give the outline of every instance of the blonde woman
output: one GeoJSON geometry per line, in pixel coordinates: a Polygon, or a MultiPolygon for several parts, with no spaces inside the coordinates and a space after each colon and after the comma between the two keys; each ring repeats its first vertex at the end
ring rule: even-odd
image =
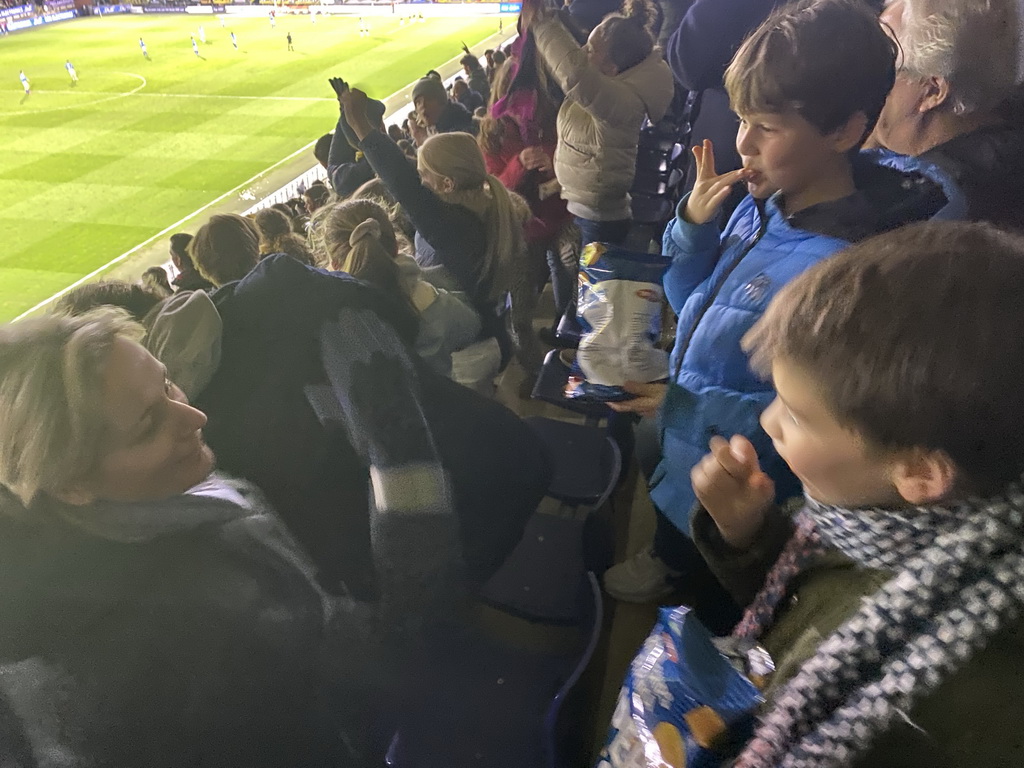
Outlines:
{"type": "Polygon", "coordinates": [[[372,200],[360,199],[330,205],[317,212],[313,229],[331,269],[343,271],[374,286],[408,304],[415,310],[421,321],[415,345],[417,353],[443,375],[450,375],[452,368],[452,352],[465,348],[477,339],[481,331],[481,322],[478,314],[461,295],[437,288],[422,278],[420,267],[413,258],[401,252],[398,238],[386,210],[372,200]]]}
{"type": "Polygon", "coordinates": [[[416,260],[424,267],[443,265],[448,278],[447,286],[466,292],[483,319],[484,333],[498,338],[505,351],[507,335],[499,316],[511,296],[513,331],[518,339],[517,350],[521,362],[530,370],[539,367],[540,353],[530,328],[536,297],[522,228],[531,216],[527,204],[487,171],[482,154],[475,138],[467,133],[438,134],[429,138],[418,151],[418,175],[396,144],[374,127],[366,114],[367,94],[355,89],[345,89],[340,96],[345,116],[371,166],[413,222],[416,229],[416,260]]]}
{"type": "Polygon", "coordinates": [[[80,316],[50,315],[0,327],[0,556],[4,569],[0,591],[4,628],[0,635],[0,712],[3,716],[1,751],[11,765],[61,764],[79,766],[247,765],[252,767],[371,764],[369,756],[356,754],[369,724],[356,720],[362,684],[349,684],[338,661],[361,656],[356,646],[341,647],[337,606],[314,582],[312,563],[253,486],[213,475],[214,455],[203,439],[206,414],[191,406],[162,366],[139,342],[143,329],[118,310],[100,309],[80,316]]]}

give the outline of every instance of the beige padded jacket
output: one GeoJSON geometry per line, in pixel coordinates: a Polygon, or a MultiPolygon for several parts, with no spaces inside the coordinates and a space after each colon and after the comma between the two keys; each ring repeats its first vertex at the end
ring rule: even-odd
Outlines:
{"type": "Polygon", "coordinates": [[[531,25],[540,55],[548,71],[566,95],[557,117],[558,143],[554,158],[555,172],[570,212],[582,218],[607,221],[630,218],[629,192],[634,180],[639,132],[645,116],[656,122],[665,115],[673,96],[673,78],[659,48],[639,64],[615,76],[605,75],[589,64],[587,55],[556,16],[539,19],[531,25]]]}

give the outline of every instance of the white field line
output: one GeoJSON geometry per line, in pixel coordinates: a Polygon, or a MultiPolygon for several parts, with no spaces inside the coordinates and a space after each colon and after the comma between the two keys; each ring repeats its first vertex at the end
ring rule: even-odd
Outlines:
{"type": "MultiPolygon", "coordinates": [[[[314,146],[319,137],[314,140],[206,204],[175,222],[149,238],[46,299],[16,317],[14,323],[39,311],[74,289],[106,271],[153,242],[171,232],[201,213],[255,182],[261,177],[300,154],[309,150],[314,146]]],[[[411,89],[411,83],[387,96],[383,101],[388,102],[403,92],[411,89]]],[[[441,64],[441,68],[459,60],[464,54],[460,53],[441,64]]],[[[399,109],[405,109],[408,105],[401,105],[389,112],[388,117],[392,117],[398,113],[399,109]]],[[[499,32],[487,37],[477,45],[504,34],[499,32]]],[[[114,98],[131,95],[135,92],[118,95],[114,98]]],[[[144,82],[136,91],[146,86],[144,82]]],[[[332,102],[337,99],[325,99],[332,102]]]]}
{"type": "MultiPolygon", "coordinates": [[[[134,73],[117,72],[116,74],[137,78],[142,82],[132,90],[113,94],[103,98],[77,104],[67,105],[37,110],[22,110],[0,114],[0,120],[7,117],[30,114],[39,114],[93,106],[138,94],[147,84],[145,77],[134,73]]],[[[37,93],[66,93],[56,91],[33,91],[37,93]]],[[[65,91],[70,94],[76,91],[65,91]]]]}
{"type": "MultiPolygon", "coordinates": [[[[112,95],[108,100],[130,95],[137,95],[141,97],[158,98],[220,99],[233,100],[287,101],[310,102],[335,102],[336,98],[320,97],[264,96],[225,95],[213,94],[163,93],[156,93],[150,92],[138,93],[145,84],[132,91],[112,95]]],[[[94,93],[99,95],[104,92],[98,92],[79,90],[39,90],[33,89],[33,94],[48,94],[69,95],[94,93]]],[[[100,102],[87,102],[82,104],[75,104],[74,108],[95,104],[100,102]]],[[[14,89],[6,89],[12,92],[18,92],[14,89]]],[[[46,110],[36,110],[31,113],[35,113],[46,110]]]]}

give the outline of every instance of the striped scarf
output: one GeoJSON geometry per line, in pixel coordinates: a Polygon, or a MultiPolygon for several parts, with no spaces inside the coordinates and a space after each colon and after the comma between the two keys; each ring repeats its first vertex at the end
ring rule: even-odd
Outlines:
{"type": "Polygon", "coordinates": [[[863,567],[893,572],[893,578],[862,602],[860,609],[819,645],[816,652],[777,694],[771,708],[761,719],[753,737],[734,764],[734,768],[824,768],[848,766],[887,728],[898,712],[906,712],[980,650],[997,631],[1020,614],[1024,596],[1024,490],[1015,483],[1000,495],[984,500],[974,498],[951,506],[890,510],[849,510],[821,504],[809,498],[796,519],[796,530],[734,634],[755,639],[767,629],[791,579],[827,549],[836,549],[863,567]]]}

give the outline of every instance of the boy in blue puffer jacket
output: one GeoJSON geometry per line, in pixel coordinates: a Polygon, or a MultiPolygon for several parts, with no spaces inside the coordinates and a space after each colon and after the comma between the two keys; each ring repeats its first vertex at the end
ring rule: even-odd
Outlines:
{"type": "MultiPolygon", "coordinates": [[[[637,398],[611,407],[660,418],[661,460],[651,479],[651,497],[659,514],[654,547],[606,572],[606,590],[617,599],[642,602],[668,595],[679,577],[700,583],[707,569],[686,533],[694,500],[690,476],[714,434],[742,434],[751,440],[780,497],[799,493],[799,484],[774,452],[757,419],[775,395],[771,384],[752,373],[739,342],[784,284],[851,242],[916,220],[963,218],[965,204],[952,182],[932,165],[889,153],[856,152],[873,127],[895,77],[897,47],[859,0],[799,0],[776,11],[739,49],[724,78],[732,106],[742,120],[736,143],[744,167],[716,176],[712,143],[693,148],[698,178],[693,190],[682,202],[664,237],[664,252],[674,260],[664,282],[666,294],[679,319],[669,384],[628,384],[637,398]],[[736,209],[721,236],[715,218],[734,184],[743,182],[749,194],[736,209]]],[[[706,621],[718,629],[727,629],[733,614],[716,602],[714,583],[707,591],[706,621]]]]}

